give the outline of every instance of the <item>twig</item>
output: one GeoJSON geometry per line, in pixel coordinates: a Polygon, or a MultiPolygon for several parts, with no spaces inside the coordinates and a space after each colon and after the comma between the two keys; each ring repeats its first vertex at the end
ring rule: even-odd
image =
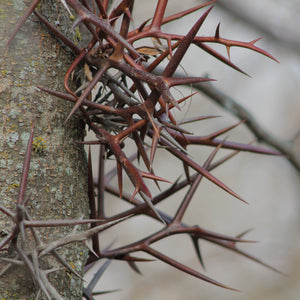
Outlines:
{"type": "MultiPolygon", "coordinates": [[[[293,146],[292,142],[288,141],[284,141],[279,139],[275,137],[263,127],[249,111],[236,100],[222,91],[212,85],[214,84],[210,82],[203,82],[201,83],[194,83],[193,88],[203,93],[220,106],[241,120],[245,120],[245,124],[251,132],[255,135],[258,140],[267,144],[273,147],[286,157],[300,174],[300,160],[293,152],[292,146],[293,146]]],[[[183,77],[184,75],[177,71],[175,77],[183,77]]],[[[157,68],[156,74],[162,73],[162,69],[157,68]]]]}
{"type": "MultiPolygon", "coordinates": [[[[257,8],[254,10],[249,9],[250,4],[246,8],[244,4],[239,3],[236,1],[223,1],[221,0],[217,2],[217,6],[221,7],[242,21],[255,28],[262,32],[264,36],[269,36],[272,40],[276,40],[280,43],[287,47],[291,48],[299,53],[300,49],[300,41],[299,34],[295,33],[296,28],[299,28],[299,22],[297,22],[297,18],[290,18],[290,22],[282,22],[278,17],[280,9],[277,4],[272,4],[277,7],[270,8],[273,12],[278,11],[278,15],[271,18],[267,17],[265,13],[266,10],[260,10],[257,8]],[[258,10],[262,12],[261,14],[257,14],[258,10]]],[[[291,16],[293,11],[290,11],[291,16]]]]}
{"type": "Polygon", "coordinates": [[[245,124],[254,135],[256,136],[258,140],[263,142],[273,147],[283,154],[290,162],[294,166],[299,173],[300,171],[300,160],[294,154],[292,150],[292,142],[287,141],[283,141],[275,137],[262,126],[255,118],[252,114],[234,99],[228,95],[216,88],[209,82],[206,82],[201,84],[194,84],[193,87],[202,92],[209,97],[215,102],[222,107],[237,117],[241,120],[245,120],[245,124]]]}

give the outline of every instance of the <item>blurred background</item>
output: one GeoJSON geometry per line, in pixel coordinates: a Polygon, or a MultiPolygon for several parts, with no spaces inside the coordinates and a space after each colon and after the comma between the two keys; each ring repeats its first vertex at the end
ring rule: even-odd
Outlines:
{"type": "MultiPolygon", "coordinates": [[[[245,199],[249,205],[240,202],[206,180],[202,182],[183,220],[189,224],[198,224],[206,229],[233,236],[251,228],[245,238],[259,242],[240,245],[241,249],[259,258],[288,275],[283,276],[243,257],[204,241],[200,243],[205,266],[204,271],[196,258],[190,239],[184,236],[171,237],[154,245],[160,251],[210,277],[242,292],[234,292],[217,287],[187,275],[161,262],[138,263],[143,276],[136,274],[123,262],[113,262],[101,279],[97,290],[120,289],[118,292],[95,297],[95,299],[111,300],[198,299],[264,300],[299,299],[300,291],[300,240],[299,236],[300,220],[300,198],[299,172],[286,158],[245,153],[241,153],[212,173],[245,199]]],[[[246,76],[221,63],[198,48],[192,46],[189,56],[183,60],[181,72],[185,72],[190,76],[208,76],[218,80],[213,83],[214,87],[229,95],[248,110],[265,130],[282,144],[290,146],[296,156],[300,157],[300,139],[297,135],[300,128],[300,101],[299,97],[300,79],[300,0],[254,0],[250,1],[228,0],[219,0],[197,35],[213,36],[217,25],[221,22],[220,33],[221,37],[235,40],[248,41],[263,37],[256,45],[272,54],[280,64],[252,51],[236,48],[231,49],[231,60],[251,77],[246,76]]],[[[201,92],[182,108],[182,112],[175,114],[179,120],[187,114],[191,117],[199,115],[217,115],[222,117],[191,124],[188,129],[198,135],[207,134],[238,122],[238,118],[215,103],[201,92]]],[[[115,229],[108,230],[101,237],[102,247],[109,244],[112,236],[116,238],[114,246],[118,246],[159,230],[162,226],[149,218],[138,217],[115,229]]],[[[155,174],[175,181],[182,173],[182,166],[165,151],[159,151],[154,163],[155,174]]],[[[135,4],[134,22],[137,27],[154,13],[156,1],[138,0],[135,4]]],[[[205,10],[201,10],[164,27],[165,31],[185,34],[205,10]]],[[[251,142],[257,138],[244,125],[240,125],[228,134],[228,141],[251,142]]],[[[172,0],[168,5],[166,16],[197,5],[200,1],[172,0]]],[[[108,195],[107,214],[118,212],[128,204],[108,195]]],[[[184,193],[179,193],[178,197],[157,206],[172,215],[184,193]]],[[[203,163],[212,149],[190,147],[192,157],[203,163]]],[[[172,92],[180,98],[192,92],[190,86],[172,92]]],[[[225,47],[216,46],[217,50],[226,55],[225,47]]],[[[95,146],[93,155],[97,158],[98,150],[95,146]]],[[[124,188],[133,189],[129,182],[124,188]]],[[[142,257],[148,258],[143,252],[142,257]]]]}

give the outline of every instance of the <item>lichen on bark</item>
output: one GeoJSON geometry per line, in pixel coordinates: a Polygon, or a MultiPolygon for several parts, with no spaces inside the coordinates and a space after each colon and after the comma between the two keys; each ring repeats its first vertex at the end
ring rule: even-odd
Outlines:
{"type": "MultiPolygon", "coordinates": [[[[86,175],[87,171],[85,155],[83,147],[73,142],[84,139],[84,126],[75,116],[65,126],[64,121],[69,112],[70,108],[66,103],[36,89],[37,85],[46,86],[53,89],[63,90],[63,76],[71,61],[70,55],[37,20],[34,15],[26,22],[10,46],[8,52],[4,55],[4,46],[11,32],[26,9],[23,1],[0,1],[0,104],[1,113],[0,120],[0,165],[1,205],[14,211],[17,197],[25,150],[29,135],[32,119],[36,120],[35,136],[43,139],[45,146],[43,152],[33,151],[26,194],[32,193],[27,207],[32,219],[77,219],[88,215],[88,203],[86,193],[87,188],[86,175]]],[[[0,280],[0,299],[33,299],[37,291],[26,270],[9,269],[0,280]]],[[[81,293],[82,283],[80,279],[63,270],[53,274],[52,282],[62,296],[66,299],[81,299],[81,293]]],[[[45,16],[59,21],[60,30],[72,27],[65,22],[71,22],[68,14],[57,0],[43,2],[40,8],[45,16]]],[[[78,272],[82,271],[88,251],[81,245],[74,244],[59,251],[78,272]]],[[[43,241],[52,240],[65,235],[72,229],[66,226],[53,229],[49,228],[39,230],[43,241]]],[[[4,238],[6,234],[10,231],[13,224],[1,212],[0,217],[0,239],[4,238]]],[[[45,267],[62,267],[50,258],[45,263],[45,267]]],[[[0,255],[5,257],[5,251],[1,251],[0,255]]],[[[5,264],[0,263],[0,269],[5,264]]]]}

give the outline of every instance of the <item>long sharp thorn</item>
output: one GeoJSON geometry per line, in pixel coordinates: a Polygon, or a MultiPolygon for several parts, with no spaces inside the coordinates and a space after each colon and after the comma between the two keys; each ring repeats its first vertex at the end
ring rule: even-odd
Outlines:
{"type": "Polygon", "coordinates": [[[216,58],[217,59],[239,72],[249,77],[250,77],[248,74],[234,64],[228,59],[222,55],[220,54],[215,50],[203,43],[199,42],[195,42],[194,44],[195,44],[203,50],[205,51],[216,58]]]}
{"type": "Polygon", "coordinates": [[[220,38],[220,23],[218,23],[215,33],[215,38],[218,39],[220,38]]]}
{"type": "Polygon", "coordinates": [[[22,205],[24,200],[24,198],[27,182],[30,164],[32,148],[33,138],[34,134],[35,122],[34,120],[32,123],[30,136],[28,141],[25,155],[22,173],[20,184],[19,194],[18,197],[17,201],[17,205],[22,205]]]}
{"type": "Polygon", "coordinates": [[[175,14],[164,18],[162,22],[162,24],[166,24],[167,23],[183,17],[200,9],[214,3],[218,1],[219,0],[214,0],[201,4],[186,10],[175,14]]]}
{"type": "Polygon", "coordinates": [[[258,263],[263,266],[280,274],[285,275],[284,273],[268,264],[261,260],[243,251],[238,249],[236,246],[236,242],[230,241],[222,241],[218,239],[214,238],[204,238],[207,240],[224,247],[245,257],[249,258],[249,259],[258,263]]]}
{"type": "Polygon", "coordinates": [[[240,291],[238,290],[234,289],[222,284],[190,268],[186,266],[155,250],[153,248],[147,247],[144,251],[175,268],[180,270],[195,277],[207,282],[223,288],[235,291],[240,291]]]}
{"type": "Polygon", "coordinates": [[[204,176],[209,180],[214,183],[227,192],[238,199],[247,204],[249,204],[244,200],[236,193],[222,182],[207,171],[207,170],[196,163],[186,155],[177,149],[171,146],[168,142],[165,141],[161,141],[162,145],[167,146],[167,150],[172,153],[177,157],[204,176]]]}
{"type": "Polygon", "coordinates": [[[190,176],[189,168],[187,164],[185,163],[183,163],[184,171],[187,179],[189,183],[191,183],[190,176]]]}
{"type": "Polygon", "coordinates": [[[109,258],[97,271],[94,275],[93,277],[89,283],[87,287],[90,291],[94,291],[93,290],[101,277],[111,262],[111,261],[109,258]]]}
{"type": "Polygon", "coordinates": [[[173,183],[168,180],[163,178],[150,173],[145,172],[141,171],[140,170],[142,177],[144,177],[150,179],[161,181],[169,183],[173,183]]]}
{"type": "Polygon", "coordinates": [[[122,168],[121,163],[117,161],[117,173],[118,183],[119,193],[119,197],[122,198],[122,168]]]}
{"type": "Polygon", "coordinates": [[[120,291],[120,289],[116,289],[114,290],[110,290],[97,292],[93,292],[92,295],[95,296],[99,295],[103,295],[116,292],[120,291]]]}
{"type": "Polygon", "coordinates": [[[165,221],[156,209],[153,204],[151,200],[152,199],[143,193],[141,191],[140,194],[144,200],[148,205],[150,208],[162,223],[166,225],[166,222],[165,221]]]}
{"type": "Polygon", "coordinates": [[[18,24],[11,35],[5,46],[5,49],[8,49],[9,45],[10,45],[14,38],[17,34],[22,26],[23,26],[25,22],[32,13],[36,7],[40,2],[42,0],[34,0],[27,9],[25,13],[22,17],[18,24]]]}
{"type": "Polygon", "coordinates": [[[203,259],[201,253],[200,249],[199,244],[198,238],[194,236],[191,236],[191,237],[193,244],[194,247],[198,258],[200,263],[204,270],[205,270],[205,267],[203,259]]]}
{"type": "Polygon", "coordinates": [[[245,122],[244,120],[239,122],[238,123],[231,126],[229,126],[225,128],[213,133],[206,137],[209,139],[213,139],[231,130],[236,127],[245,122]]]}
{"type": "Polygon", "coordinates": [[[213,6],[207,10],[200,18],[195,24],[182,41],[178,47],[178,48],[173,56],[170,60],[163,73],[163,76],[167,77],[171,77],[174,73],[176,70],[182,59],[192,42],[198,31],[209,13],[213,7],[213,6]]]}
{"type": "MultiPolygon", "coordinates": [[[[167,84],[170,87],[180,85],[184,85],[196,83],[211,81],[215,81],[216,80],[205,77],[186,77],[182,78],[176,77],[165,77],[164,80],[167,84]]],[[[189,95],[188,98],[190,97],[189,95]]]]}
{"type": "Polygon", "coordinates": [[[139,268],[138,268],[136,263],[133,261],[127,261],[128,265],[132,268],[132,270],[136,272],[137,274],[142,275],[142,273],[139,268]]]}
{"type": "Polygon", "coordinates": [[[156,131],[153,131],[153,135],[151,147],[150,156],[150,165],[152,166],[154,159],[157,147],[159,136],[158,136],[156,131]]]}

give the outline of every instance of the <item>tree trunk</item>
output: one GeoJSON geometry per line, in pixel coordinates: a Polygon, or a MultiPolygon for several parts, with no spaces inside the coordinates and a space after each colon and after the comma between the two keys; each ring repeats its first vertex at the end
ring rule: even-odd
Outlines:
{"type": "MultiPolygon", "coordinates": [[[[87,173],[85,153],[83,147],[73,142],[83,139],[84,133],[83,124],[75,117],[64,126],[64,122],[71,107],[64,102],[35,89],[37,85],[45,86],[49,88],[63,91],[63,77],[70,63],[70,55],[37,20],[35,16],[31,16],[21,29],[10,46],[7,54],[3,54],[4,46],[12,31],[24,13],[26,8],[23,1],[17,0],[0,1],[0,47],[1,51],[0,74],[0,107],[1,111],[0,152],[0,163],[1,205],[11,210],[15,211],[25,151],[30,132],[31,120],[36,119],[34,138],[36,139],[36,150],[32,154],[28,183],[25,197],[31,193],[27,207],[32,219],[38,220],[53,219],[76,219],[87,216],[88,212],[87,189],[87,173]],[[40,137],[44,140],[46,144],[38,144],[40,137]]],[[[34,299],[39,289],[26,268],[13,266],[0,278],[0,299],[34,299]]],[[[82,287],[82,282],[79,278],[63,269],[55,272],[47,277],[64,299],[81,299],[82,287]]],[[[58,1],[53,0],[42,3],[39,8],[45,16],[53,22],[59,23],[60,31],[70,27],[70,19],[68,14],[58,1]]],[[[87,249],[82,244],[72,244],[68,247],[63,247],[58,252],[81,274],[87,255],[87,249]]],[[[46,243],[69,233],[73,229],[69,227],[57,227],[55,228],[38,228],[42,241],[46,243]]],[[[13,223],[0,211],[0,239],[4,239],[12,230],[13,223]]],[[[42,269],[61,268],[61,264],[49,255],[43,262],[42,269]]],[[[30,249],[33,243],[30,231],[26,229],[26,248],[30,249]]],[[[0,261],[0,271],[8,264],[0,261]]],[[[7,251],[0,251],[1,257],[7,257],[7,251]]],[[[12,258],[18,258],[14,252],[12,258]]]]}

